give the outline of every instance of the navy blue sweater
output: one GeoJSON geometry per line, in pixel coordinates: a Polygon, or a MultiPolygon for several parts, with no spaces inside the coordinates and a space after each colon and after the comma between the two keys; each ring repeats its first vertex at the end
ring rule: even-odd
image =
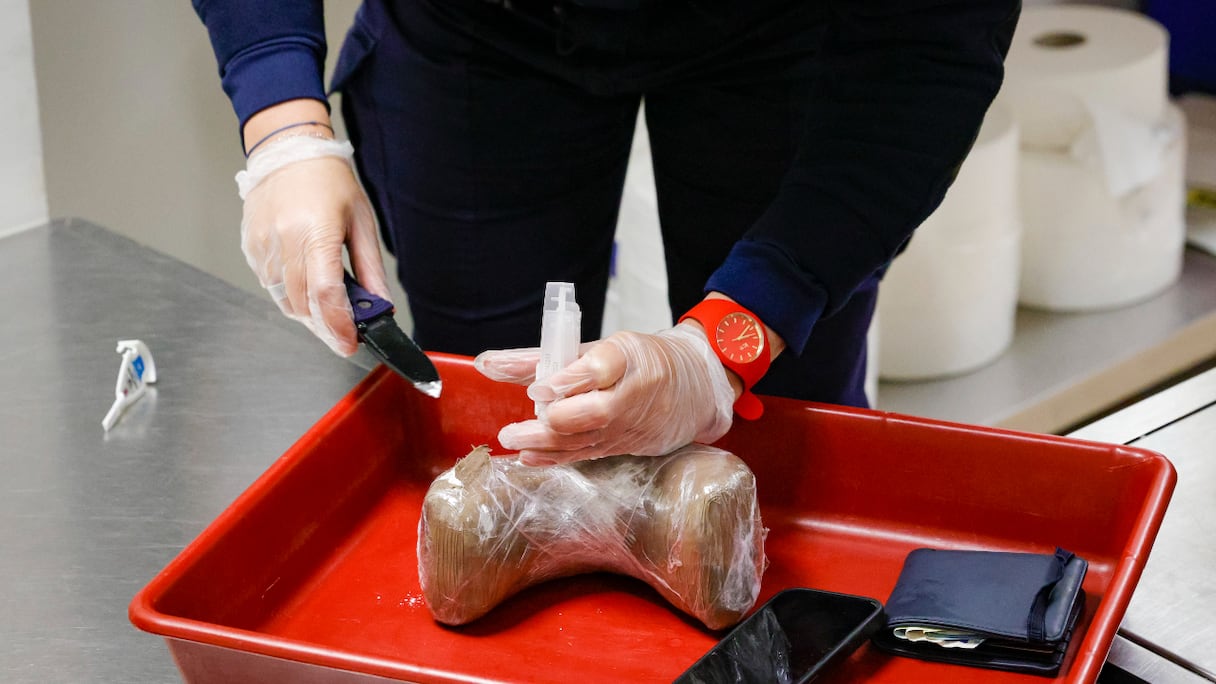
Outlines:
{"type": "MultiPolygon", "coordinates": [[[[782,337],[792,352],[800,353],[816,321],[842,306],[859,283],[892,260],[918,225],[938,206],[1002,81],[1004,59],[1020,7],[1020,0],[803,0],[830,4],[832,15],[821,50],[824,73],[810,103],[803,145],[774,202],[736,245],[705,287],[725,293],[754,311],[782,337]]],[[[297,98],[327,99],[322,76],[326,49],[321,0],[192,0],[207,28],[218,60],[222,84],[232,102],[242,127],[253,114],[276,103],[297,98]]],[[[636,4],[638,0],[594,0],[596,4],[636,4]]]]}

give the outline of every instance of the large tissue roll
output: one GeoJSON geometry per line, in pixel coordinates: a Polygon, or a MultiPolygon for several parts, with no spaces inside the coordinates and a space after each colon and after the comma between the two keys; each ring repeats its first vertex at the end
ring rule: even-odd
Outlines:
{"type": "Polygon", "coordinates": [[[985,365],[1000,356],[1012,343],[1018,294],[1021,225],[1018,219],[1018,130],[1009,111],[998,100],[990,108],[972,148],[939,207],[920,225],[905,251],[894,260],[880,288],[876,318],[880,332],[878,363],[880,377],[886,380],[921,380],[965,373],[985,365]]]}
{"type": "Polygon", "coordinates": [[[999,358],[1011,344],[1014,334],[1019,278],[1020,224],[1007,218],[993,234],[970,242],[954,241],[932,232],[915,236],[904,253],[896,259],[881,286],[878,310],[881,342],[878,358],[881,378],[891,381],[916,381],[963,374],[977,369],[999,358]]]}
{"type": "Polygon", "coordinates": [[[958,244],[1005,238],[1011,221],[1017,222],[1019,215],[1017,184],[1020,133],[1017,124],[1005,102],[997,98],[988,110],[972,146],[941,203],[917,230],[917,236],[931,234],[958,244]]]}
{"type": "Polygon", "coordinates": [[[479,447],[436,478],[425,497],[418,535],[419,578],[427,604],[437,622],[456,625],[475,620],[518,591],[549,579],[596,571],[608,571],[642,579],[676,607],[716,630],[738,622],[756,601],[766,563],[763,547],[765,534],[757,502],[754,476],[744,463],[731,453],[704,445],[690,445],[662,457],[619,456],[556,466],[532,467],[521,465],[516,457],[491,457],[487,447],[479,447]]]}
{"type": "Polygon", "coordinates": [[[1160,129],[1169,141],[1163,152],[1160,172],[1146,183],[1122,195],[1114,196],[1100,173],[1067,155],[1023,150],[1020,174],[1024,228],[1019,293],[1019,301],[1026,306],[1058,311],[1085,311],[1119,307],[1149,298],[1173,284],[1180,277],[1185,243],[1185,120],[1180,110],[1171,104],[1160,129]]]}
{"type": "Polygon", "coordinates": [[[1029,7],[1021,14],[1006,61],[1006,74],[1001,93],[1019,123],[1023,148],[1045,150],[1067,149],[1090,124],[1095,111],[1114,110],[1122,116],[1151,125],[1161,120],[1167,103],[1167,34],[1159,24],[1136,12],[1093,6],[1029,7]]]}

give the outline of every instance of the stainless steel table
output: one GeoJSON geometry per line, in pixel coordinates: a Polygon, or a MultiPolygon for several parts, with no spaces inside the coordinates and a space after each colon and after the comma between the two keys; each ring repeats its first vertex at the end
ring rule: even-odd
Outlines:
{"type": "Polygon", "coordinates": [[[1216,368],[1180,383],[1070,434],[1075,437],[1115,443],[1131,444],[1164,453],[1178,472],[1178,483],[1142,577],[1133,596],[1108,662],[1152,684],[1185,684],[1216,681],[1216,619],[1216,487],[1216,368]]]}
{"type": "Polygon", "coordinates": [[[333,355],[299,326],[281,317],[274,305],[105,230],[81,221],[60,221],[0,240],[0,308],[0,602],[0,681],[11,684],[57,682],[172,682],[180,679],[161,639],[135,630],[126,618],[129,599],[367,372],[364,368],[333,355]],[[113,400],[120,358],[115,352],[117,340],[138,337],[148,343],[158,368],[158,384],[106,435],[99,423],[113,400]]]}

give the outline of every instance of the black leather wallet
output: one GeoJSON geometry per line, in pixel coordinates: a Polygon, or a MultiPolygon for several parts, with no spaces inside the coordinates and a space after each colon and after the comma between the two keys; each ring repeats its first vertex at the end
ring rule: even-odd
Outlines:
{"type": "Polygon", "coordinates": [[[1074,625],[1084,605],[1082,586],[1088,562],[1061,548],[1053,554],[942,550],[923,548],[910,552],[886,606],[887,624],[872,638],[876,646],[886,652],[922,659],[1055,677],[1060,669],[1074,625]],[[944,646],[929,640],[911,641],[894,636],[896,628],[925,627],[972,633],[983,642],[972,648],[944,646]]]}

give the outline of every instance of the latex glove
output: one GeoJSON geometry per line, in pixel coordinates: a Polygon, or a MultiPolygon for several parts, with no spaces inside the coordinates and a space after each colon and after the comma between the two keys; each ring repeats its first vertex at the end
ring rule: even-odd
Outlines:
{"type": "Polygon", "coordinates": [[[348,357],[356,351],[358,342],[343,278],[343,246],[347,247],[355,277],[366,289],[388,300],[389,294],[380,253],[375,215],[366,194],[353,172],[351,143],[304,136],[281,138],[254,153],[236,179],[244,206],[241,227],[242,250],[249,265],[284,314],[301,322],[336,353],[348,357]]]}
{"type": "Polygon", "coordinates": [[[623,331],[587,347],[578,360],[543,381],[532,383],[539,349],[487,351],[476,357],[474,366],[490,379],[525,384],[531,382],[527,394],[535,401],[548,402],[546,421],[531,420],[504,426],[497,437],[504,448],[519,451],[521,462],[530,465],[547,465],[620,454],[659,456],[692,442],[713,443],[731,427],[735,397],[725,371],[700,328],[688,323],[651,335],[623,331]]]}

